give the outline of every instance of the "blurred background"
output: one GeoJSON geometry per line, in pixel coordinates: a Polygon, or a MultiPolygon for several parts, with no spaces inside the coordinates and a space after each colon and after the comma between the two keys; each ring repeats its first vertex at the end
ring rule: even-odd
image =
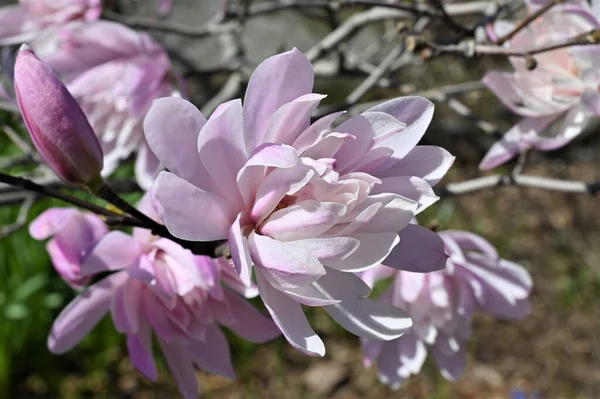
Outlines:
{"type": "MultiPolygon", "coordinates": [[[[230,334],[233,360],[239,377],[237,381],[197,372],[204,397],[225,398],[487,398],[491,399],[538,393],[544,398],[600,398],[600,218],[595,197],[512,187],[500,187],[462,196],[445,198],[427,210],[420,222],[440,229],[465,229],[484,236],[496,246],[503,257],[522,264],[533,275],[532,314],[523,321],[502,321],[482,316],[476,316],[466,372],[457,383],[446,382],[429,359],[423,372],[393,392],[377,381],[376,370],[364,368],[358,339],[342,329],[322,311],[311,309],[312,324],[329,348],[324,358],[311,358],[297,352],[282,339],[257,347],[230,334]]],[[[32,240],[25,227],[15,232],[2,228],[0,246],[0,398],[178,398],[178,391],[162,361],[157,384],[147,382],[128,360],[125,340],[107,317],[81,344],[65,355],[55,356],[48,352],[45,341],[53,318],[76,294],[55,274],[42,242],[32,240]]],[[[442,184],[482,176],[476,166],[494,140],[494,133],[504,132],[519,119],[478,83],[487,70],[509,68],[505,58],[430,57],[403,49],[394,66],[355,103],[371,102],[408,94],[426,95],[436,103],[436,113],[423,142],[443,146],[456,156],[456,163],[442,184]],[[448,96],[435,89],[465,83],[448,96]]],[[[294,47],[309,53],[329,33],[368,7],[350,8],[335,14],[321,9],[292,7],[247,19],[238,32],[197,38],[155,29],[148,32],[168,50],[175,70],[186,83],[188,98],[209,114],[223,86],[232,87],[229,96],[241,97],[249,72],[267,56],[294,47]]],[[[315,62],[317,77],[315,92],[329,94],[322,104],[342,104],[391,51],[405,44],[397,35],[398,23],[414,26],[414,19],[376,22],[359,27],[340,48],[315,62]]],[[[588,181],[600,179],[598,125],[594,125],[574,143],[559,151],[532,154],[525,171],[534,175],[588,181]]],[[[170,14],[159,17],[155,0],[105,1],[105,17],[135,24],[132,18],[199,28],[208,24],[223,7],[223,0],[175,0],[170,14]]],[[[0,166],[11,174],[32,169],[29,163],[9,164],[22,150],[4,134],[0,134],[0,166]]],[[[19,217],[20,207],[0,188],[0,225],[9,226],[19,217]]],[[[17,115],[0,110],[0,125],[29,140],[17,115]]],[[[440,22],[426,30],[438,43],[453,39],[456,33],[440,22]]],[[[132,180],[134,160],[127,161],[111,178],[120,181],[132,180]]],[[[28,214],[30,220],[49,206],[61,206],[56,200],[39,199],[28,214]]],[[[486,14],[480,11],[456,17],[465,27],[475,24],[486,14]]],[[[514,165],[509,164],[494,173],[508,173],[514,165]]],[[[141,195],[132,192],[124,197],[133,202],[141,195]]],[[[515,7],[516,15],[523,15],[521,8],[515,7]]]]}

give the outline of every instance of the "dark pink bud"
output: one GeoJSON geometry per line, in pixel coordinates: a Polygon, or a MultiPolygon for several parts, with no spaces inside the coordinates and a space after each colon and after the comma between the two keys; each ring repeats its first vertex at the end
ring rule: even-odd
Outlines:
{"type": "Polygon", "coordinates": [[[76,101],[53,71],[39,60],[28,47],[23,46],[17,56],[14,79],[17,100],[24,120],[36,148],[44,160],[57,175],[66,182],[77,185],[86,185],[99,179],[103,164],[103,153],[97,138],[86,117],[76,101]]]}

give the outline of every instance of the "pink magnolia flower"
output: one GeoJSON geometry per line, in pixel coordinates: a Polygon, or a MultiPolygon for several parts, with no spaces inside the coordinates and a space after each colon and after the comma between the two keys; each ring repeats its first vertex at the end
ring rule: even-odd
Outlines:
{"type": "Polygon", "coordinates": [[[419,373],[430,350],[443,376],[450,381],[460,377],[465,366],[465,345],[471,335],[471,317],[477,309],[501,318],[520,319],[529,314],[530,306],[528,298],[532,285],[531,277],[523,267],[499,257],[494,247],[486,240],[472,233],[461,231],[446,231],[439,233],[445,244],[449,257],[445,270],[422,274],[395,270],[385,266],[380,266],[365,272],[362,277],[370,285],[383,278],[394,277],[393,284],[382,299],[407,311],[414,323],[411,331],[394,341],[384,342],[362,340],[366,365],[378,364],[379,380],[395,389],[411,375],[419,373]]]}
{"type": "Polygon", "coordinates": [[[64,24],[70,21],[79,20],[94,21],[100,17],[102,10],[102,0],[20,0],[18,5],[8,5],[0,8],[0,45],[17,44],[30,41],[36,37],[46,28],[64,24]]]}
{"type": "Polygon", "coordinates": [[[169,171],[161,172],[153,187],[154,205],[170,232],[180,238],[197,241],[228,240],[233,261],[241,279],[250,285],[253,264],[261,298],[285,337],[295,348],[312,355],[324,355],[324,344],[308,323],[300,305],[322,306],[337,322],[354,334],[375,339],[392,339],[401,335],[412,323],[404,312],[385,303],[366,298],[370,290],[353,272],[373,267],[389,256],[398,266],[421,272],[443,268],[446,257],[441,240],[427,229],[417,227],[421,242],[411,247],[398,245],[398,234],[418,212],[438,200],[431,187],[443,177],[454,158],[439,147],[416,146],[432,117],[433,104],[421,97],[399,98],[377,106],[334,127],[333,122],[341,113],[329,115],[310,125],[310,116],[324,96],[312,93],[314,75],[311,64],[301,52],[294,50],[270,57],[260,64],[250,79],[243,106],[239,99],[220,105],[208,120],[191,104],[181,99],[171,98],[156,100],[145,119],[144,128],[149,145],[169,171]]]}
{"type": "MultiPolygon", "coordinates": [[[[499,166],[512,158],[521,151],[532,148],[545,151],[560,148],[575,138],[585,128],[591,116],[600,115],[600,83],[599,62],[600,46],[575,46],[542,53],[535,55],[537,66],[532,70],[527,69],[525,60],[520,57],[511,57],[510,61],[514,69],[512,73],[493,71],[486,74],[483,81],[506,106],[524,118],[507,132],[502,139],[493,145],[480,164],[481,169],[486,170],[499,166]],[[544,135],[543,133],[554,121],[561,121],[554,136],[544,135]]],[[[528,49],[558,43],[567,39],[600,27],[598,20],[591,12],[590,8],[583,1],[580,5],[571,3],[554,7],[517,34],[508,44],[512,49],[528,49]]],[[[514,24],[503,21],[497,25],[498,36],[513,29],[514,24]]],[[[537,4],[528,2],[530,11],[536,10],[537,4]]]]}
{"type": "MultiPolygon", "coordinates": [[[[247,340],[259,343],[275,338],[280,333],[272,321],[257,310],[239,295],[235,290],[244,294],[252,293],[241,285],[228,260],[196,256],[172,241],[154,236],[147,230],[135,228],[132,237],[120,231],[113,231],[104,236],[89,254],[81,268],[83,275],[92,275],[101,272],[116,271],[83,292],[64,309],[55,321],[48,339],[49,349],[54,353],[64,353],[72,348],[110,311],[116,330],[127,335],[127,345],[132,362],[141,373],[153,382],[158,378],[152,351],[152,330],[156,335],[164,356],[183,396],[188,399],[198,397],[198,388],[194,365],[206,371],[234,378],[227,339],[218,325],[223,325],[247,340]]],[[[144,200],[140,209],[150,214],[151,209],[144,200]]]]}
{"type": "Polygon", "coordinates": [[[73,208],[50,208],[33,220],[29,227],[29,232],[32,237],[38,240],[44,240],[51,237],[46,247],[55,268],[64,281],[75,289],[82,289],[90,282],[91,277],[82,275],[81,265],[85,260],[90,251],[109,230],[104,223],[97,215],[86,212],[81,212],[73,208]]]}
{"type": "Polygon", "coordinates": [[[147,34],[134,31],[123,25],[105,21],[84,24],[76,22],[65,26],[56,32],[32,43],[40,58],[66,79],[67,87],[80,104],[100,140],[105,155],[103,175],[110,175],[124,159],[134,152],[138,153],[135,168],[137,182],[144,188],[149,188],[161,167],[157,159],[147,146],[142,129],[142,121],[154,99],[177,94],[170,73],[170,60],[164,49],[147,34]]]}

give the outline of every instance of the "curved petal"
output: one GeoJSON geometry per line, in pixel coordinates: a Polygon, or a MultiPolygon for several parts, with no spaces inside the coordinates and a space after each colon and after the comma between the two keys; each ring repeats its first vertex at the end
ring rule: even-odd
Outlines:
{"type": "Polygon", "coordinates": [[[127,345],[130,358],[135,367],[148,379],[154,382],[159,378],[151,349],[151,331],[147,325],[143,328],[141,328],[138,334],[127,334],[127,345]]]}
{"type": "Polygon", "coordinates": [[[375,145],[374,148],[381,146],[392,148],[394,152],[390,160],[384,163],[373,171],[384,170],[394,163],[399,159],[403,158],[414,148],[424,135],[432,119],[434,110],[434,104],[425,98],[416,96],[407,96],[390,100],[369,109],[367,112],[384,112],[392,116],[401,122],[406,123],[406,127],[380,143],[375,145]]]}
{"type": "Polygon", "coordinates": [[[186,346],[186,351],[192,361],[200,368],[210,373],[218,374],[230,378],[234,379],[236,375],[232,365],[230,351],[228,341],[223,333],[217,325],[205,326],[205,337],[204,341],[197,340],[186,346]]]}
{"type": "Polygon", "coordinates": [[[447,380],[454,381],[461,377],[466,364],[466,355],[464,346],[461,346],[460,350],[455,353],[450,355],[446,355],[435,345],[431,348],[432,354],[441,373],[447,380]]]}
{"type": "Polygon", "coordinates": [[[312,283],[325,274],[325,269],[314,255],[303,249],[252,232],[249,237],[249,245],[252,258],[257,267],[261,269],[261,274],[272,283],[280,287],[291,288],[312,283]]]}
{"type": "Polygon", "coordinates": [[[196,373],[192,361],[189,356],[188,349],[185,345],[177,342],[173,343],[169,343],[159,337],[158,340],[170,370],[184,399],[197,399],[199,396],[199,389],[196,377],[196,373]]]}
{"type": "Polygon", "coordinates": [[[155,100],[154,101],[144,120],[144,131],[149,147],[167,169],[178,176],[205,190],[215,188],[202,164],[197,151],[197,145],[199,133],[206,122],[205,118],[195,106],[186,100],[175,97],[168,97],[155,100]]]}
{"type": "Polygon", "coordinates": [[[163,166],[155,155],[146,143],[142,143],[137,155],[135,165],[135,173],[136,181],[143,190],[149,190],[158,174],[163,168],[163,166]]]}
{"type": "Polygon", "coordinates": [[[359,247],[351,254],[342,260],[328,260],[322,262],[326,266],[338,270],[348,272],[357,272],[362,271],[379,264],[387,257],[399,241],[398,234],[394,233],[375,233],[371,234],[352,234],[351,237],[357,239],[360,243],[359,247]]]}
{"type": "Polygon", "coordinates": [[[525,117],[539,117],[543,115],[543,112],[539,111],[519,105],[524,101],[517,89],[517,84],[512,73],[506,73],[498,71],[491,71],[486,74],[482,80],[483,83],[513,112],[525,117]]]}
{"type": "Polygon", "coordinates": [[[264,142],[279,143],[292,145],[302,132],[310,126],[310,116],[317,107],[322,99],[327,96],[323,95],[310,93],[299,97],[283,105],[277,109],[271,118],[267,127],[263,140],[264,142]]]}
{"type": "Polygon", "coordinates": [[[44,240],[60,232],[72,219],[74,217],[80,213],[77,209],[71,208],[52,208],[45,211],[32,221],[29,227],[29,233],[35,240],[44,240]]]}
{"type": "Polygon", "coordinates": [[[397,270],[384,265],[378,265],[359,274],[361,278],[369,287],[373,288],[376,283],[381,280],[393,277],[397,272],[397,270]]]}
{"type": "Polygon", "coordinates": [[[241,218],[242,214],[238,214],[235,221],[232,224],[228,233],[228,241],[230,248],[231,257],[235,266],[237,272],[240,279],[246,286],[250,286],[252,275],[252,260],[250,256],[250,251],[247,237],[243,233],[241,223],[241,218]]]}
{"type": "Polygon", "coordinates": [[[111,231],[99,241],[82,265],[81,270],[83,275],[90,275],[106,271],[125,269],[133,265],[139,258],[142,253],[142,249],[138,241],[132,237],[120,231],[111,231]]]}
{"type": "Polygon", "coordinates": [[[340,325],[350,332],[362,338],[380,340],[390,340],[398,338],[408,330],[412,325],[412,321],[409,315],[403,310],[382,301],[368,298],[359,298],[357,297],[344,300],[337,304],[326,306],[325,309],[340,325]]]}
{"type": "MultiPolygon", "coordinates": [[[[563,147],[579,135],[587,125],[590,119],[590,117],[586,111],[581,107],[575,107],[567,112],[555,137],[551,138],[540,136],[536,136],[530,139],[530,143],[537,149],[546,151],[553,150],[563,147]]],[[[537,127],[539,133],[548,125],[537,127]]],[[[551,120],[557,119],[556,117],[551,120]]]]}
{"type": "Polygon", "coordinates": [[[235,214],[228,208],[225,200],[210,192],[205,191],[169,172],[162,171],[153,185],[155,196],[161,207],[163,221],[171,233],[178,238],[196,241],[213,241],[227,238],[228,230],[235,218],[235,214]]]}
{"type": "Polygon", "coordinates": [[[377,362],[378,368],[378,379],[384,384],[394,390],[398,389],[405,380],[406,378],[400,376],[399,371],[401,367],[400,353],[397,345],[394,345],[394,342],[383,342],[383,348],[377,362]]]}
{"type": "Polygon", "coordinates": [[[417,146],[413,149],[403,158],[399,160],[389,168],[377,172],[373,172],[376,176],[382,178],[400,176],[414,176],[419,177],[426,181],[431,186],[436,185],[445,175],[452,165],[455,159],[450,153],[441,147],[440,146],[417,146]]]}
{"type": "Polygon", "coordinates": [[[237,174],[244,165],[248,159],[243,133],[242,106],[241,101],[237,99],[222,104],[216,109],[202,128],[198,137],[197,145],[199,158],[224,197],[233,204],[242,203],[236,180],[237,174]]]}
{"type": "Polygon", "coordinates": [[[111,275],[96,283],[80,294],[68,305],[62,311],[54,322],[48,338],[48,347],[52,353],[59,354],[66,352],[79,343],[88,333],[104,316],[108,312],[114,291],[124,283],[128,277],[126,273],[120,272],[111,275]]]}
{"type": "Polygon", "coordinates": [[[291,345],[302,352],[312,356],[324,356],[325,352],[325,347],[323,342],[317,334],[311,328],[302,310],[301,305],[295,302],[285,294],[273,288],[260,272],[257,275],[257,281],[260,294],[267,309],[271,315],[274,321],[291,345]]]}
{"type": "Polygon", "coordinates": [[[226,289],[225,294],[230,305],[231,311],[237,321],[230,323],[222,323],[239,336],[253,343],[263,343],[272,340],[282,333],[273,322],[273,320],[259,311],[246,300],[240,296],[226,289]]]}
{"type": "Polygon", "coordinates": [[[415,176],[398,176],[396,177],[390,177],[381,179],[381,184],[375,185],[370,194],[373,195],[381,193],[392,193],[397,194],[417,202],[418,206],[414,212],[416,215],[440,199],[439,198],[428,183],[424,180],[415,176]]]}
{"type": "Polygon", "coordinates": [[[498,253],[493,245],[482,237],[468,231],[446,230],[438,233],[442,236],[448,236],[463,250],[472,250],[481,252],[492,259],[496,259],[499,257],[498,253]]]}
{"type": "Polygon", "coordinates": [[[269,121],[277,109],[283,105],[301,96],[312,92],[314,77],[311,63],[300,51],[295,48],[290,51],[270,57],[261,63],[256,69],[250,79],[244,100],[244,132],[246,145],[249,153],[264,142],[264,137],[269,121]]]}
{"type": "Polygon", "coordinates": [[[383,262],[387,265],[397,269],[420,273],[442,270],[445,266],[448,257],[445,251],[444,243],[436,233],[424,227],[412,224],[410,224],[399,232],[400,240],[399,244],[393,248],[390,254],[383,262]]]}

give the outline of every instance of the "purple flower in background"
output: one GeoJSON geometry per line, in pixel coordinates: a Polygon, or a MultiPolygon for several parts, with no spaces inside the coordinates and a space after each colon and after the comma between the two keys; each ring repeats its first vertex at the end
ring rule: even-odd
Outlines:
{"type": "MultiPolygon", "coordinates": [[[[157,380],[157,372],[152,352],[152,330],[155,333],[165,358],[184,398],[194,398],[199,395],[194,365],[206,371],[234,378],[228,343],[219,325],[223,325],[247,340],[258,343],[267,341],[279,335],[279,331],[270,319],[257,310],[235,291],[244,294],[251,294],[232,271],[233,267],[228,260],[196,256],[172,241],[154,236],[147,230],[135,228],[132,236],[115,230],[104,236],[89,254],[81,268],[83,276],[109,271],[116,271],[84,291],[63,310],[54,323],[48,339],[48,346],[53,353],[64,353],[72,348],[109,312],[118,331],[127,335],[127,345],[132,362],[144,376],[153,381],[157,380]]],[[[148,214],[153,212],[144,199],[139,209],[148,214]]]]}
{"type": "Polygon", "coordinates": [[[363,273],[362,277],[370,285],[383,278],[394,277],[393,286],[383,295],[384,300],[407,311],[413,321],[413,328],[397,340],[386,342],[362,340],[366,365],[378,364],[379,380],[393,388],[398,388],[410,375],[419,373],[429,350],[442,374],[448,380],[456,380],[463,372],[466,360],[465,345],[471,334],[471,318],[475,311],[480,310],[500,318],[521,319],[529,313],[530,305],[528,298],[532,287],[531,277],[523,267],[499,257],[494,247],[484,239],[472,233],[461,231],[447,231],[438,233],[445,244],[449,257],[445,270],[423,274],[395,270],[382,265],[363,273]]]}
{"type": "Polygon", "coordinates": [[[161,15],[165,15],[169,13],[170,12],[173,5],[174,0],[159,0],[159,12],[161,15]]]}
{"type": "MultiPolygon", "coordinates": [[[[494,71],[487,73],[483,80],[488,87],[507,107],[524,118],[507,132],[502,139],[493,145],[480,164],[480,169],[487,170],[503,164],[520,152],[532,148],[539,150],[552,150],[564,146],[582,132],[591,117],[600,114],[600,56],[600,46],[576,46],[546,52],[534,55],[537,65],[533,70],[528,70],[525,59],[521,57],[511,57],[510,61],[514,69],[512,73],[494,71]],[[552,136],[542,134],[554,121],[559,121],[556,133],[552,136]]],[[[555,6],[514,36],[506,45],[516,49],[529,49],[559,42],[594,29],[600,28],[600,24],[585,2],[555,6]]],[[[501,21],[495,25],[499,36],[513,29],[514,24],[505,21],[501,21]]],[[[527,3],[531,12],[538,6],[534,3],[527,3]]]]}
{"type": "Polygon", "coordinates": [[[80,104],[100,140],[105,155],[103,175],[110,175],[133,151],[138,153],[135,168],[138,185],[148,189],[161,167],[145,141],[142,128],[143,119],[154,99],[177,94],[170,75],[170,60],[164,49],[147,34],[135,31],[121,24],[104,21],[90,23],[72,23],[33,42],[32,46],[38,51],[38,56],[64,78],[70,91],[80,104]]]}
{"type": "Polygon", "coordinates": [[[375,266],[386,258],[393,259],[392,264],[421,272],[442,269],[446,259],[443,243],[433,232],[417,227],[414,238],[418,245],[398,245],[398,232],[408,225],[413,216],[437,200],[431,187],[441,179],[453,162],[453,157],[440,147],[416,146],[432,118],[433,104],[424,98],[410,97],[395,99],[377,106],[336,126],[332,123],[343,113],[328,115],[311,124],[310,116],[325,96],[312,93],[314,76],[311,64],[303,54],[295,49],[269,58],[260,64],[251,77],[243,104],[239,99],[220,105],[208,120],[189,102],[175,98],[156,100],[145,120],[144,129],[150,147],[170,172],[161,172],[153,187],[154,205],[170,232],[180,238],[196,241],[228,240],[233,261],[242,281],[249,285],[254,265],[260,295],[273,318],[287,339],[295,348],[312,355],[324,355],[324,344],[308,323],[300,305],[321,306],[347,330],[362,337],[377,339],[395,339],[412,325],[405,312],[388,304],[367,298],[370,290],[354,273],[375,266]]]}
{"type": "Polygon", "coordinates": [[[76,20],[94,21],[100,17],[102,10],[102,0],[20,0],[18,5],[9,5],[0,7],[0,45],[18,44],[32,40],[43,32],[45,28],[57,26],[76,20]]]}
{"type": "Polygon", "coordinates": [[[102,237],[108,233],[108,229],[102,220],[97,215],[86,212],[81,212],[72,208],[49,208],[30,223],[29,229],[30,235],[37,240],[44,240],[51,237],[46,247],[55,268],[65,282],[75,289],[83,289],[89,282],[92,276],[82,275],[81,266],[92,248],[97,244],[102,237]]]}

